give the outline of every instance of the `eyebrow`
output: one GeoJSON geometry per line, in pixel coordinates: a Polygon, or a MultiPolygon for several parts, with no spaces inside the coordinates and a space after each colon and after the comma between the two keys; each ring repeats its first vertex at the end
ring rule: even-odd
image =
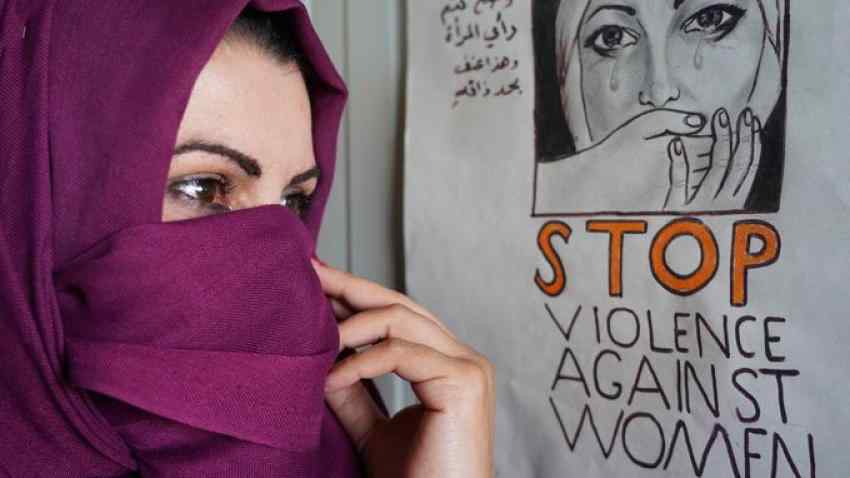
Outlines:
{"type": "Polygon", "coordinates": [[[254,176],[258,177],[262,175],[262,168],[257,160],[246,154],[224,145],[217,143],[211,143],[203,141],[190,141],[180,145],[174,150],[174,156],[176,156],[196,151],[204,152],[222,157],[230,160],[234,162],[250,176],[254,176]]]}
{"type": "Polygon", "coordinates": [[[287,187],[296,186],[312,179],[318,178],[320,175],[320,169],[316,166],[306,171],[295,176],[294,176],[287,187]]]}
{"type": "MultiPolygon", "coordinates": [[[[262,169],[258,161],[254,158],[246,154],[232,148],[219,143],[213,143],[195,140],[197,141],[190,141],[180,145],[175,149],[174,156],[196,151],[203,152],[219,156],[234,162],[250,176],[259,177],[262,175],[262,169]]],[[[320,170],[318,166],[314,167],[304,172],[294,176],[287,187],[293,187],[320,176],[320,170]]]]}
{"type": "MultiPolygon", "coordinates": [[[[632,7],[624,5],[603,5],[598,8],[588,17],[588,21],[601,11],[606,10],[612,10],[621,11],[631,16],[635,16],[637,13],[636,9],[632,7]]],[[[676,0],[680,2],[685,0],[676,0]]]]}

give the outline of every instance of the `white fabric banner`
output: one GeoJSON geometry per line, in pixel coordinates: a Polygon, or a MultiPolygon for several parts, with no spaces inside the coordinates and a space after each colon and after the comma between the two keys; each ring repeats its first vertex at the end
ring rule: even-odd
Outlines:
{"type": "Polygon", "coordinates": [[[850,293],[850,54],[850,4],[845,0],[435,0],[408,2],[409,23],[405,203],[408,291],[495,362],[499,374],[496,459],[499,477],[845,477],[850,473],[850,455],[846,451],[850,426],[850,293]]]}

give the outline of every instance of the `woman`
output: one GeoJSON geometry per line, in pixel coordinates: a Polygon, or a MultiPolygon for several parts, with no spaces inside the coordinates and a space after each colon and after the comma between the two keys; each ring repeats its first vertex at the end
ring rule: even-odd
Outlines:
{"type": "Polygon", "coordinates": [[[0,177],[0,337],[4,363],[0,370],[1,470],[10,476],[205,476],[352,477],[364,466],[371,476],[489,476],[492,472],[493,377],[490,363],[447,331],[435,317],[405,297],[311,260],[333,173],[336,136],[346,91],[296,0],[245,0],[127,1],[45,0],[0,3],[2,21],[0,95],[2,118],[0,177]],[[411,382],[422,404],[387,419],[361,381],[392,371],[411,382]],[[339,350],[372,345],[367,349],[334,363],[339,350]]]}
{"type": "Polygon", "coordinates": [[[747,202],[761,167],[781,169],[782,156],[773,150],[776,142],[782,142],[781,131],[772,117],[780,100],[783,56],[782,0],[738,0],[731,2],[664,0],[639,1],[561,0],[556,26],[556,69],[561,89],[562,106],[578,153],[575,157],[538,166],[539,208],[561,211],[648,211],[669,210],[721,211],[749,209],[747,202]],[[583,191],[578,178],[586,185],[605,192],[583,191]],[[763,155],[765,140],[770,154],[763,155]],[[575,175],[574,182],[564,178],[575,175]]]}

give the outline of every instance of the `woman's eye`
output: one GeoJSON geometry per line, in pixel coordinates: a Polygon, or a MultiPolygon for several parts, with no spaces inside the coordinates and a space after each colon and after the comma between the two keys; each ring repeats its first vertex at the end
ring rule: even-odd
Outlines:
{"type": "Polygon", "coordinates": [[[303,216],[309,208],[312,197],[302,192],[292,192],[294,193],[285,194],[281,201],[281,205],[288,208],[298,216],[303,216]]]}
{"type": "Polygon", "coordinates": [[[226,179],[217,175],[215,176],[196,176],[181,179],[170,184],[168,190],[171,195],[180,199],[192,202],[195,206],[217,212],[225,212],[230,210],[228,203],[229,187],[226,179]]]}
{"type": "Polygon", "coordinates": [[[682,26],[682,30],[686,33],[701,33],[707,35],[719,35],[718,39],[724,37],[734,29],[746,12],[747,11],[735,5],[715,5],[704,8],[686,20],[682,26]]]}
{"type": "Polygon", "coordinates": [[[625,27],[614,25],[606,25],[596,30],[585,42],[585,47],[592,48],[599,54],[603,56],[610,57],[614,56],[616,52],[636,44],[639,39],[639,34],[625,27]]]}

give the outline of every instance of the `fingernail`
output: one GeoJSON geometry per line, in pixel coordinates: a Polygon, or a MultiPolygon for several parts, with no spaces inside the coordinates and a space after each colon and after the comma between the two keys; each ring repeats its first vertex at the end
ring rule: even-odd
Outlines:
{"type": "Polygon", "coordinates": [[[730,120],[728,112],[725,109],[720,112],[719,119],[720,126],[724,127],[724,128],[729,126],[730,122],[730,120]]]}
{"type": "Polygon", "coordinates": [[[694,127],[700,127],[704,125],[704,118],[699,114],[690,114],[684,119],[687,126],[694,127]]]}
{"type": "Polygon", "coordinates": [[[317,255],[313,254],[311,258],[311,261],[325,267],[327,267],[327,264],[325,263],[320,259],[319,259],[317,255]]]}
{"type": "Polygon", "coordinates": [[[746,126],[751,126],[752,124],[752,113],[750,109],[746,109],[744,113],[744,122],[746,126]]]}
{"type": "Polygon", "coordinates": [[[678,138],[674,140],[674,150],[675,154],[679,156],[683,155],[684,151],[683,149],[683,145],[682,140],[678,138]]]}

